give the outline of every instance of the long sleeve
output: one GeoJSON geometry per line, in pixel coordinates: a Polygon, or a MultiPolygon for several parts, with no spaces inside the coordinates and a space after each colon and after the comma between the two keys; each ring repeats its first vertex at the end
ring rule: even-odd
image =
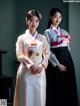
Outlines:
{"type": "Polygon", "coordinates": [[[25,54],[23,45],[23,41],[22,41],[21,37],[22,36],[18,37],[18,39],[16,43],[16,52],[17,60],[20,62],[25,64],[28,68],[32,65],[33,65],[33,62],[28,58],[28,54],[27,51],[29,50],[26,50],[26,54],[25,54]]]}
{"type": "MultiPolygon", "coordinates": [[[[54,67],[57,67],[55,66],[59,64],[59,62],[56,57],[55,54],[50,51],[50,56],[49,60],[54,67]]],[[[45,30],[44,35],[46,38],[48,42],[49,48],[51,48],[50,44],[50,40],[49,33],[50,32],[46,31],[45,30]]]]}
{"type": "Polygon", "coordinates": [[[45,68],[47,68],[49,57],[50,59],[50,51],[47,40],[45,39],[47,38],[44,38],[44,42],[43,51],[43,59],[42,64],[43,64],[45,68]]]}

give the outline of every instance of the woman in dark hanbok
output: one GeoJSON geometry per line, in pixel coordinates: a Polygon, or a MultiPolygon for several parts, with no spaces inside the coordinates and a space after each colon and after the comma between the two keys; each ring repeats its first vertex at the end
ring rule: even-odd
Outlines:
{"type": "Polygon", "coordinates": [[[70,49],[69,45],[71,40],[71,36],[70,35],[67,31],[63,29],[59,26],[61,22],[62,18],[62,13],[60,9],[56,8],[52,8],[50,12],[48,27],[49,28],[45,30],[44,34],[46,37],[50,45],[51,53],[54,54],[56,59],[57,59],[57,63],[55,65],[52,58],[50,56],[50,62],[47,69],[46,73],[47,79],[47,95],[46,106],[78,106],[77,89],[76,81],[75,72],[73,61],[70,53],[70,49]]]}

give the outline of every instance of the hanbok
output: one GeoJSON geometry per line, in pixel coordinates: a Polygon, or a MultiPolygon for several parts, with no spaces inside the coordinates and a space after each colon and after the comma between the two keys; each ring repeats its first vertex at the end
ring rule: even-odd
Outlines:
{"type": "Polygon", "coordinates": [[[50,45],[51,50],[52,54],[54,54],[56,58],[58,61],[58,62],[54,64],[54,59],[52,58],[50,58],[50,61],[48,67],[46,71],[47,85],[47,92],[46,90],[47,96],[46,105],[49,106],[78,106],[78,102],[77,89],[76,78],[75,74],[75,70],[72,58],[70,52],[70,46],[69,46],[71,39],[71,37],[67,31],[59,27],[58,28],[57,30],[54,26],[52,26],[44,32],[44,34],[46,37],[50,45]],[[66,72],[61,72],[57,66],[56,68],[57,64],[58,63],[62,64],[66,66],[66,72]]]}
{"type": "Polygon", "coordinates": [[[14,102],[13,106],[45,106],[46,96],[46,83],[45,68],[47,67],[48,63],[48,61],[50,53],[47,43],[46,38],[40,34],[37,33],[37,32],[32,36],[29,31],[28,28],[25,33],[23,35],[19,36],[17,41],[16,44],[16,52],[17,58],[20,63],[20,65],[17,72],[16,84],[14,98],[14,102]],[[31,65],[33,65],[37,66],[41,64],[45,65],[44,66],[44,67],[41,72],[42,73],[36,74],[32,74],[30,68],[31,65]]]}

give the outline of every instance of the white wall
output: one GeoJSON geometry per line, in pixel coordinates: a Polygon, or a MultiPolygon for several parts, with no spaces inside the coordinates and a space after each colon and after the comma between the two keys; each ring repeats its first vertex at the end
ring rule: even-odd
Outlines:
{"type": "Polygon", "coordinates": [[[78,90],[79,103],[80,105],[80,3],[69,3],[69,31],[71,35],[72,39],[71,46],[71,52],[73,59],[75,67],[76,75],[78,90]]]}

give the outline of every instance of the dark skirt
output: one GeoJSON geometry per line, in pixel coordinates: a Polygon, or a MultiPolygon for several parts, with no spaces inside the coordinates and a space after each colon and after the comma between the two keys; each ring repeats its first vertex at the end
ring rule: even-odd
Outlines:
{"type": "Polygon", "coordinates": [[[75,71],[73,62],[69,51],[67,47],[62,47],[58,48],[54,48],[50,50],[56,55],[56,56],[60,63],[66,66],[67,70],[66,72],[62,72],[57,68],[59,67],[55,67],[55,69],[49,61],[48,69],[47,67],[46,71],[47,87],[46,94],[46,106],[78,106],[77,88],[76,82],[75,71]]]}

